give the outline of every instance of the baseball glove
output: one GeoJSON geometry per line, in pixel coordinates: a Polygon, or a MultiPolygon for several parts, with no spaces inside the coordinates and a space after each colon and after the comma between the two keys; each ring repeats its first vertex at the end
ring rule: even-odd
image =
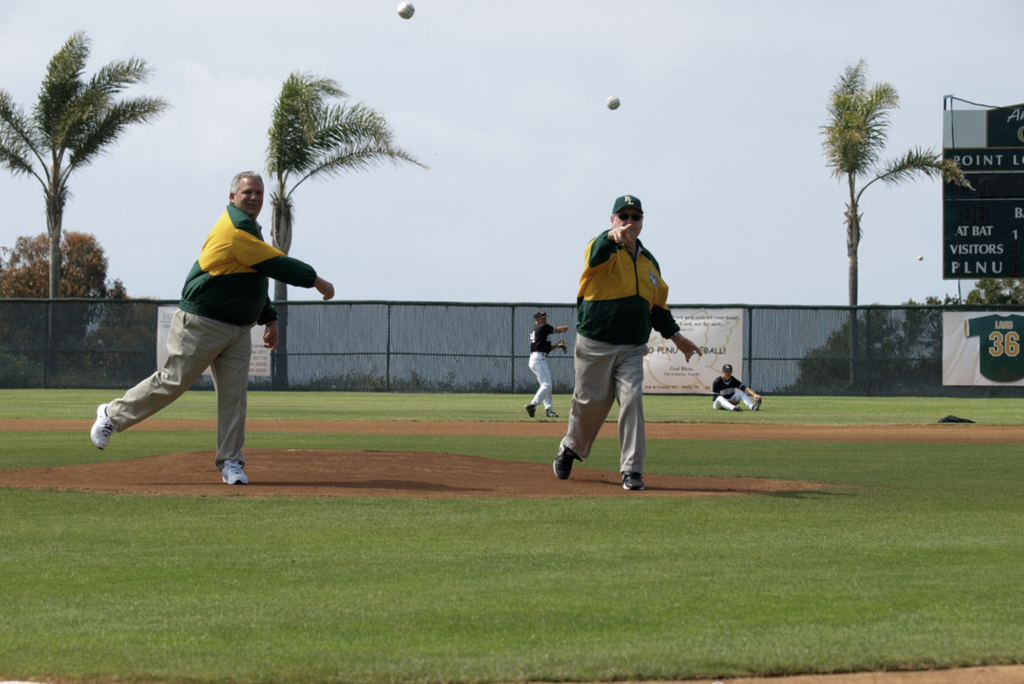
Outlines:
{"type": "Polygon", "coordinates": [[[560,349],[563,353],[567,353],[567,343],[563,340],[559,340],[552,348],[552,352],[556,349],[560,349]]]}

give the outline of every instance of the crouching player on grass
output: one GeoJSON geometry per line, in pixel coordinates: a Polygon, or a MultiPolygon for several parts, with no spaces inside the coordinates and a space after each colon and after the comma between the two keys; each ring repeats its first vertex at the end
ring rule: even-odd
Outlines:
{"type": "Polygon", "coordinates": [[[722,375],[713,382],[712,388],[714,396],[713,408],[732,411],[739,411],[741,405],[745,405],[752,411],[758,411],[763,398],[732,375],[733,369],[730,364],[724,364],[722,371],[722,375]]]}

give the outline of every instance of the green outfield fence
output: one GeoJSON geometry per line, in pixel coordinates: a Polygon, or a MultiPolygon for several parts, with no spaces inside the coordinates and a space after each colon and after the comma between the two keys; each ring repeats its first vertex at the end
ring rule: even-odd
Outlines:
{"type": "MultiPolygon", "coordinates": [[[[275,390],[474,393],[533,393],[537,382],[528,367],[528,337],[536,308],[547,310],[550,324],[576,326],[575,305],[530,303],[508,304],[362,301],[338,302],[295,302],[279,305],[284,336],[282,348],[272,356],[270,377],[252,377],[250,388],[275,390]]],[[[671,308],[742,309],[744,344],[743,380],[754,389],[778,395],[923,396],[1024,396],[1021,387],[943,387],[942,382],[942,312],[947,311],[1022,311],[1022,306],[869,306],[859,307],[716,305],[685,305],[671,308]]],[[[158,307],[176,305],[174,300],[0,299],[0,313],[7,333],[0,340],[0,388],[71,388],[126,389],[152,373],[156,369],[158,307]]],[[[554,352],[549,358],[556,393],[572,392],[574,335],[568,334],[569,353],[554,352]]],[[[197,388],[212,387],[208,379],[197,382],[197,388]]]]}

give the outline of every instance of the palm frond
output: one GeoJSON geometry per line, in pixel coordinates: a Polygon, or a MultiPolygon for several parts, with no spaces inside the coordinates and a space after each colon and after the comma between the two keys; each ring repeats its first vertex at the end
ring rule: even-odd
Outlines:
{"type": "Polygon", "coordinates": [[[855,65],[849,66],[834,87],[827,107],[828,117],[826,125],[820,128],[824,136],[823,145],[826,163],[835,179],[845,176],[862,177],[869,174],[872,168],[878,161],[885,146],[890,126],[889,112],[899,106],[898,92],[890,84],[880,83],[868,88],[866,84],[866,64],[862,60],[855,65]]]}
{"type": "Polygon", "coordinates": [[[856,197],[858,201],[868,187],[878,181],[894,186],[898,186],[920,177],[937,178],[970,188],[972,187],[967,180],[958,164],[951,160],[943,160],[940,155],[930,150],[915,147],[898,158],[890,161],[877,170],[876,175],[857,192],[856,197]]]}
{"type": "MultiPolygon", "coordinates": [[[[33,156],[41,162],[40,151],[41,147],[31,122],[20,107],[15,104],[9,93],[0,89],[0,165],[8,169],[16,176],[21,174],[32,175],[41,181],[45,188],[45,183],[37,172],[30,157],[33,156]]],[[[46,166],[41,164],[44,170],[46,166]]]]}
{"type": "Polygon", "coordinates": [[[112,62],[103,66],[90,80],[86,90],[103,93],[108,96],[113,96],[123,91],[130,85],[146,82],[151,72],[145,60],[133,57],[127,60],[112,62]]]}
{"type": "Polygon", "coordinates": [[[42,133],[52,140],[62,127],[62,118],[70,103],[79,97],[84,85],[81,79],[90,50],[90,42],[83,32],[76,32],[51,59],[48,65],[47,74],[43,81],[34,113],[35,122],[42,133]]]}
{"type": "Polygon", "coordinates": [[[107,151],[129,127],[138,124],[147,124],[154,121],[171,105],[161,98],[149,97],[140,97],[117,102],[106,108],[101,118],[88,119],[80,130],[80,137],[72,148],[69,163],[71,169],[89,165],[96,156],[107,151]]]}
{"type": "Polygon", "coordinates": [[[966,188],[969,190],[975,190],[968,180],[959,164],[953,160],[944,160],[941,165],[943,180],[948,183],[952,183],[966,188]]]}
{"type": "Polygon", "coordinates": [[[393,138],[393,133],[384,117],[375,111],[359,103],[351,106],[338,105],[325,109],[318,123],[318,132],[314,139],[310,141],[315,150],[322,153],[337,147],[353,147],[375,143],[380,144],[389,144],[393,138]]]}
{"type": "Polygon", "coordinates": [[[271,127],[268,131],[267,166],[273,176],[307,169],[316,164],[310,143],[317,137],[320,120],[330,98],[348,97],[335,81],[294,71],[284,83],[273,110],[271,127]]]}
{"type": "Polygon", "coordinates": [[[341,106],[333,107],[325,113],[320,132],[313,144],[313,162],[295,184],[292,190],[305,180],[320,177],[334,177],[344,172],[365,170],[390,161],[394,166],[401,162],[413,163],[424,169],[428,168],[410,153],[394,144],[394,135],[390,126],[380,113],[360,103],[349,107],[341,106]]]}
{"type": "Polygon", "coordinates": [[[941,156],[932,151],[917,147],[908,151],[901,156],[890,161],[881,168],[877,178],[888,185],[899,186],[919,176],[931,178],[942,177],[942,161],[941,156]]]}
{"type": "Polygon", "coordinates": [[[847,66],[843,73],[839,78],[833,90],[834,94],[851,94],[863,91],[866,87],[867,71],[867,63],[862,57],[856,64],[852,64],[847,66]]]}
{"type": "Polygon", "coordinates": [[[321,176],[332,176],[347,170],[361,170],[386,161],[393,163],[408,162],[427,168],[410,153],[394,145],[394,133],[382,114],[363,104],[331,104],[330,99],[348,97],[335,81],[294,71],[287,79],[275,104],[268,136],[267,161],[268,171],[278,180],[279,190],[289,183],[293,176],[298,179],[285,194],[290,196],[304,180],[321,176]]]}
{"type": "Polygon", "coordinates": [[[891,124],[889,112],[899,107],[899,98],[895,90],[890,84],[881,83],[864,92],[858,103],[862,113],[866,145],[880,152],[885,145],[891,124]]]}
{"type": "Polygon", "coordinates": [[[359,171],[378,166],[386,162],[396,165],[400,162],[406,162],[413,163],[425,168],[413,155],[405,150],[394,146],[368,145],[364,146],[338,149],[332,154],[322,157],[317,167],[311,170],[303,180],[320,176],[329,177],[334,177],[344,172],[359,171]]]}
{"type": "Polygon", "coordinates": [[[878,176],[878,180],[890,185],[898,186],[920,176],[931,178],[941,178],[948,182],[971,187],[958,164],[951,160],[943,160],[940,155],[932,151],[916,147],[897,159],[891,161],[882,168],[878,176]]]}

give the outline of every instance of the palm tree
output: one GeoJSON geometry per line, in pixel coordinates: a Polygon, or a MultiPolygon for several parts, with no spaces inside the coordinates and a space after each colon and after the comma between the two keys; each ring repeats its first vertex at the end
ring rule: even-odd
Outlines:
{"type": "MultiPolygon", "coordinates": [[[[881,164],[880,158],[886,144],[890,124],[889,111],[899,107],[899,97],[895,88],[887,83],[877,83],[869,88],[866,81],[867,66],[863,59],[855,65],[849,65],[833,87],[828,107],[828,123],[821,129],[825,139],[823,144],[827,166],[832,169],[831,175],[841,182],[845,176],[849,190],[849,201],[846,207],[847,247],[849,263],[848,278],[849,305],[854,308],[858,303],[858,251],[862,233],[859,206],[863,192],[877,181],[896,186],[921,176],[932,178],[941,177],[947,181],[967,185],[964,175],[956,162],[943,160],[938,153],[916,147],[897,158],[881,164]],[[857,179],[869,179],[858,191],[857,179]]],[[[857,347],[858,325],[856,310],[850,309],[850,384],[855,384],[855,359],[857,347]]]]}
{"type": "MultiPolygon", "coordinates": [[[[385,161],[397,164],[404,161],[427,168],[408,152],[394,144],[392,129],[382,114],[362,104],[330,104],[330,100],[349,97],[336,81],[294,71],[286,80],[276,101],[268,134],[267,169],[276,187],[270,197],[272,212],[271,236],[274,246],[288,254],[292,240],[293,214],[293,193],[307,179],[333,177],[343,172],[364,170],[385,161]]],[[[287,385],[286,323],[288,310],[283,306],[280,312],[278,352],[274,355],[278,366],[276,374],[279,383],[287,385]]],[[[274,291],[275,302],[287,302],[287,284],[276,280],[274,291]]]]}
{"type": "Polygon", "coordinates": [[[846,207],[847,245],[849,264],[849,306],[856,306],[858,302],[858,249],[862,234],[859,206],[863,192],[877,181],[896,186],[922,176],[932,178],[941,177],[947,181],[967,185],[967,181],[955,161],[944,161],[938,153],[916,147],[900,157],[880,165],[880,157],[885,147],[890,124],[889,111],[899,107],[899,96],[894,87],[887,83],[878,83],[868,88],[866,83],[867,67],[863,59],[855,65],[849,65],[832,90],[828,107],[829,122],[822,127],[826,165],[832,169],[831,176],[841,181],[845,176],[849,190],[849,202],[846,207]],[[858,190],[858,179],[870,179],[858,190]]]}
{"type": "Polygon", "coordinates": [[[51,59],[32,115],[26,115],[6,91],[0,89],[0,163],[15,175],[28,174],[40,181],[46,200],[46,212],[49,243],[49,297],[58,298],[61,268],[61,241],[63,212],[69,193],[68,182],[73,172],[92,163],[99,154],[106,152],[130,125],[153,122],[169,105],[163,99],[150,97],[116,100],[116,96],[129,85],[146,81],[150,71],[144,60],[136,58],[108,63],[87,81],[83,80],[84,67],[90,52],[90,42],[84,32],[75,32],[51,59]]]}

